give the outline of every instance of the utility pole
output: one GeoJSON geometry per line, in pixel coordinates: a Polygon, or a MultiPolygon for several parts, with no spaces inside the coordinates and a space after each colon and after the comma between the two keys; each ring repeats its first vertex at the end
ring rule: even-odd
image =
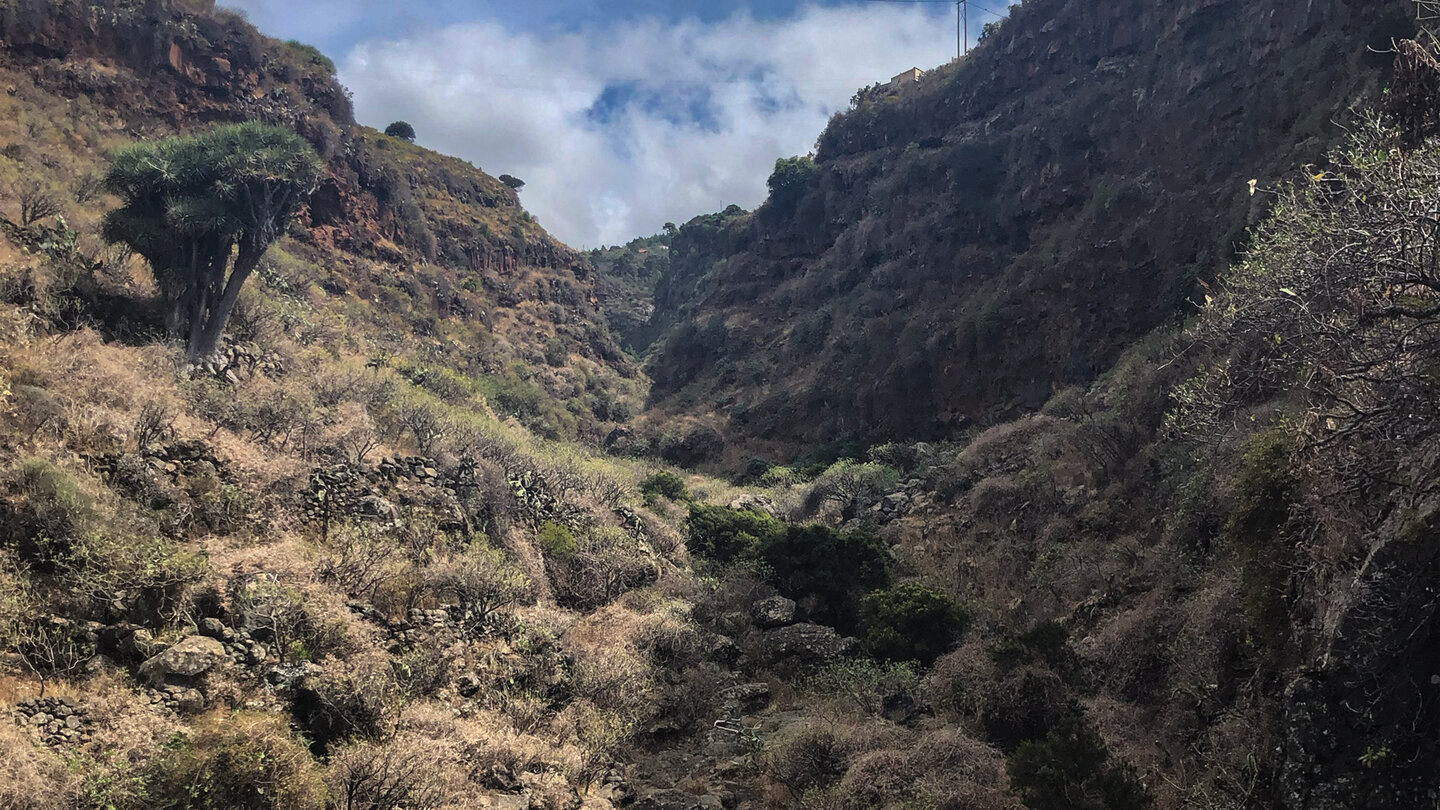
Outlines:
{"type": "Polygon", "coordinates": [[[968,0],[957,0],[957,62],[963,55],[968,54],[968,0]]]}

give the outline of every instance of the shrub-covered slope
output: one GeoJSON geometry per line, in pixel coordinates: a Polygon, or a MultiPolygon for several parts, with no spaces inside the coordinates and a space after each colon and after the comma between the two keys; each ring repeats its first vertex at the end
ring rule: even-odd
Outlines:
{"type": "MultiPolygon", "coordinates": [[[[600,453],[581,440],[599,436],[692,463],[718,452],[716,424],[687,414],[653,435],[613,428],[642,392],[590,308],[587,265],[546,239],[503,187],[470,167],[348,123],[322,56],[261,38],[235,17],[201,4],[71,4],[0,3],[0,412],[0,808],[95,810],[170,808],[513,810],[751,810],[1409,808],[1434,804],[1437,533],[1437,206],[1440,63],[1416,43],[1403,43],[1385,121],[1365,119],[1321,170],[1294,166],[1260,190],[1276,202],[1240,266],[1222,272],[1196,321],[1136,340],[1096,382],[1050,394],[1038,413],[930,442],[887,443],[828,466],[747,464],[745,487],[600,453]],[[327,154],[329,172],[306,217],[266,258],[245,297],[224,355],[194,368],[160,333],[153,282],[142,262],[96,238],[98,217],[119,203],[94,182],[113,146],[252,115],[298,128],[327,154]]],[[[679,303],[724,295],[727,282],[703,257],[737,252],[774,213],[731,210],[693,222],[672,239],[659,315],[722,347],[733,322],[686,323],[679,303]]],[[[772,205],[803,204],[838,157],[786,162],[772,205]]],[[[628,282],[608,291],[633,306],[651,271],[626,264],[660,243],[644,239],[595,258],[628,282]]],[[[764,380],[765,355],[731,371],[764,380]]]]}
{"type": "MultiPolygon", "coordinates": [[[[0,64],[6,88],[0,182],[15,197],[38,181],[37,194],[67,201],[65,214],[85,237],[92,218],[108,204],[97,191],[106,151],[132,141],[234,121],[256,119],[293,128],[310,140],[327,162],[327,175],[288,238],[260,273],[283,299],[310,305],[351,332],[360,351],[417,366],[432,362],[459,371],[484,390],[495,408],[553,436],[596,440],[635,409],[643,392],[594,303],[593,276],[585,258],[549,237],[520,205],[513,189],[470,165],[355,124],[347,91],[336,82],[331,61],[308,46],[267,39],[238,16],[203,3],[119,2],[102,5],[34,1],[0,6],[0,64]]],[[[110,329],[149,329],[142,316],[110,329]]]]}
{"type": "Polygon", "coordinates": [[[867,90],[820,135],[812,169],[790,163],[781,190],[753,216],[716,237],[709,219],[682,229],[674,241],[673,277],[664,286],[687,295],[657,299],[657,323],[679,323],[658,345],[650,366],[661,413],[716,406],[737,435],[799,446],[945,435],[960,425],[1034,409],[1058,386],[1091,380],[1134,339],[1175,316],[1200,279],[1211,280],[1229,261],[1269,196],[1246,193],[1252,177],[1265,187],[1291,168],[1321,158],[1347,109],[1376,88],[1391,38],[1413,30],[1411,3],[1388,0],[1326,0],[1299,6],[1208,0],[1162,3],[1029,0],[962,62],[935,69],[915,85],[867,90]]]}

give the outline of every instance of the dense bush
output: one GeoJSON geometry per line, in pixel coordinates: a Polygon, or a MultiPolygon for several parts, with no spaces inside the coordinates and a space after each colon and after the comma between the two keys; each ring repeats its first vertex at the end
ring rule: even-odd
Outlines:
{"type": "Polygon", "coordinates": [[[793,156],[795,157],[777,159],[771,175],[767,180],[767,186],[770,192],[769,203],[780,211],[792,211],[807,190],[817,170],[814,159],[808,156],[793,156]]]}
{"type": "Polygon", "coordinates": [[[1022,743],[1010,757],[1008,768],[1013,786],[1020,794],[1026,806],[1032,810],[1139,810],[1151,805],[1150,797],[1129,765],[1110,761],[1109,753],[1103,741],[1089,725],[1079,707],[1075,705],[1056,722],[1043,739],[1022,743]]]}
{"type": "Polygon", "coordinates": [[[1053,668],[1063,669],[1071,664],[1073,659],[1068,643],[1068,633],[1062,625],[1052,619],[1039,622],[1024,632],[1007,632],[989,646],[988,653],[992,660],[1001,667],[1014,667],[1038,658],[1053,668]]]}
{"type": "Polygon", "coordinates": [[[472,634],[481,634],[489,628],[496,612],[524,600],[529,594],[529,581],[522,569],[501,550],[492,547],[482,538],[477,538],[463,554],[437,567],[432,573],[435,590],[452,597],[460,607],[462,627],[472,634]]]}
{"type": "Polygon", "coordinates": [[[966,611],[945,593],[919,583],[907,583],[887,590],[874,592],[863,598],[861,607],[862,637],[867,651],[878,658],[891,661],[917,661],[926,667],[931,664],[960,638],[969,623],[966,611]]]}
{"type": "Polygon", "coordinates": [[[308,750],[291,733],[283,717],[269,713],[243,712],[230,716],[215,714],[204,719],[192,734],[176,738],[150,768],[150,807],[188,810],[318,810],[326,806],[327,792],[319,769],[308,750]]]}
{"type": "Polygon", "coordinates": [[[891,708],[916,705],[920,679],[912,663],[881,663],[865,658],[849,658],[829,664],[819,670],[804,683],[808,688],[818,693],[839,698],[865,713],[878,716],[891,708]]]}
{"type": "Polygon", "coordinates": [[[684,481],[679,475],[667,470],[662,470],[646,477],[641,483],[639,489],[644,498],[647,505],[654,505],[659,497],[663,497],[677,502],[690,500],[691,495],[684,481]]]}
{"type": "Polygon", "coordinates": [[[10,509],[13,526],[9,534],[23,560],[43,570],[52,570],[72,553],[74,546],[95,521],[96,515],[91,498],[87,497],[76,480],[70,473],[43,459],[30,458],[21,465],[14,486],[17,496],[10,509]]]}
{"type": "Polygon", "coordinates": [[[1285,527],[1298,500],[1299,483],[1291,463],[1292,438],[1284,429],[1276,428],[1251,438],[1235,481],[1234,503],[1222,535],[1226,541],[1235,545],[1241,560],[1246,607],[1252,629],[1260,642],[1274,642],[1286,621],[1285,595],[1289,549],[1283,539],[1285,527]]]}
{"type": "Polygon", "coordinates": [[[779,521],[763,513],[702,504],[691,504],[686,524],[691,551],[715,562],[725,563],[754,558],[764,540],[784,532],[784,525],[779,521]]]}
{"type": "Polygon", "coordinates": [[[611,602],[626,592],[653,582],[658,574],[655,563],[634,537],[621,528],[593,528],[584,532],[580,538],[572,540],[575,549],[565,556],[553,556],[546,561],[557,602],[567,607],[580,610],[593,610],[611,602]]]}
{"type": "Polygon", "coordinates": [[[849,459],[842,459],[829,467],[816,477],[805,495],[805,510],[812,514],[818,512],[826,502],[833,502],[839,505],[843,516],[853,517],[858,508],[867,506],[890,491],[899,483],[900,475],[899,471],[887,465],[875,462],[860,463],[849,459]]]}
{"type": "Polygon", "coordinates": [[[373,740],[386,738],[394,733],[396,719],[404,700],[404,691],[393,667],[364,665],[343,669],[337,666],[307,677],[296,687],[291,706],[293,718],[317,754],[325,754],[342,742],[354,739],[373,740]]]}
{"type": "Polygon", "coordinates": [[[563,560],[574,556],[578,549],[578,545],[573,532],[567,526],[551,521],[545,521],[538,530],[536,536],[537,543],[547,558],[563,560]]]}
{"type": "Polygon", "coordinates": [[[139,532],[109,534],[96,532],[86,536],[73,548],[63,579],[71,593],[83,599],[96,616],[110,620],[122,619],[149,624],[174,620],[186,603],[188,591],[203,580],[210,569],[205,556],[165,537],[139,532]]]}
{"type": "Polygon", "coordinates": [[[416,132],[413,126],[406,121],[401,120],[392,123],[385,128],[384,134],[390,137],[396,138],[413,143],[416,138],[416,132]]]}
{"type": "Polygon", "coordinates": [[[811,607],[811,612],[817,619],[846,630],[854,627],[860,599],[866,593],[889,585],[892,574],[892,557],[886,544],[875,534],[862,530],[841,532],[823,525],[790,525],[782,532],[774,532],[760,539],[758,557],[771,571],[774,584],[783,592],[798,600],[805,600],[811,607]]]}

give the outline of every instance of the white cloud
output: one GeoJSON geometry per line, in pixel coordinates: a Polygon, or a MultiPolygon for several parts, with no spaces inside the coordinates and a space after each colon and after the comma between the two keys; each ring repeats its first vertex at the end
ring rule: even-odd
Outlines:
{"type": "Polygon", "coordinates": [[[528,181],[521,199],[557,237],[577,247],[620,242],[734,203],[750,208],[764,199],[764,182],[776,158],[809,152],[831,113],[846,106],[854,90],[911,67],[937,65],[953,56],[954,41],[944,18],[923,7],[878,3],[865,6],[806,9],[795,18],[771,22],[738,16],[719,23],[632,21],[566,33],[515,33],[494,22],[476,22],[359,45],[341,60],[341,80],[354,91],[359,119],[380,127],[399,118],[414,124],[422,144],[469,160],[492,174],[511,173],[528,181]],[[608,116],[590,116],[608,86],[625,88],[631,103],[608,105],[608,116]],[[706,112],[696,121],[692,104],[706,112]]]}

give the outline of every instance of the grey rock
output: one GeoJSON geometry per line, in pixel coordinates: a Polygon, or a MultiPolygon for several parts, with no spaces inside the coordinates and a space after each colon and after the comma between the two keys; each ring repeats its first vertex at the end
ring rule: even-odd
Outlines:
{"type": "Polygon", "coordinates": [[[729,509],[753,511],[775,517],[779,517],[779,510],[775,502],[769,496],[747,493],[734,498],[728,505],[729,509]]]}
{"type": "Polygon", "coordinates": [[[716,635],[710,641],[707,648],[707,656],[709,660],[727,667],[733,668],[739,660],[742,654],[740,647],[734,639],[725,635],[716,635]]]}
{"type": "Polygon", "coordinates": [[[202,713],[206,706],[204,695],[198,690],[192,688],[183,690],[174,696],[174,708],[178,713],[192,715],[202,713]]]}
{"type": "Polygon", "coordinates": [[[154,684],[162,683],[169,677],[193,678],[219,666],[223,666],[229,659],[222,644],[216,639],[198,635],[188,637],[165,651],[147,660],[139,669],[139,675],[154,684]]]}
{"type": "Polygon", "coordinates": [[[853,651],[858,644],[856,639],[840,636],[833,628],[807,623],[768,630],[762,638],[762,652],[767,661],[772,663],[791,658],[810,663],[829,661],[853,651]]]}
{"type": "Polygon", "coordinates": [[[138,628],[131,633],[119,644],[122,655],[133,660],[143,661],[153,657],[161,651],[161,646],[149,631],[143,628],[138,628]]]}
{"type": "Polygon", "coordinates": [[[775,596],[756,603],[752,610],[752,618],[757,626],[763,629],[768,629],[780,627],[794,623],[797,606],[797,602],[781,596],[775,596]]]}
{"type": "Polygon", "coordinates": [[[226,626],[221,620],[212,617],[201,620],[199,631],[203,635],[223,642],[233,639],[235,635],[233,630],[226,626]]]}
{"type": "Polygon", "coordinates": [[[759,682],[739,685],[725,689],[719,695],[722,701],[728,706],[734,706],[740,713],[748,714],[763,710],[769,703],[771,699],[771,691],[768,684],[759,682]]]}

